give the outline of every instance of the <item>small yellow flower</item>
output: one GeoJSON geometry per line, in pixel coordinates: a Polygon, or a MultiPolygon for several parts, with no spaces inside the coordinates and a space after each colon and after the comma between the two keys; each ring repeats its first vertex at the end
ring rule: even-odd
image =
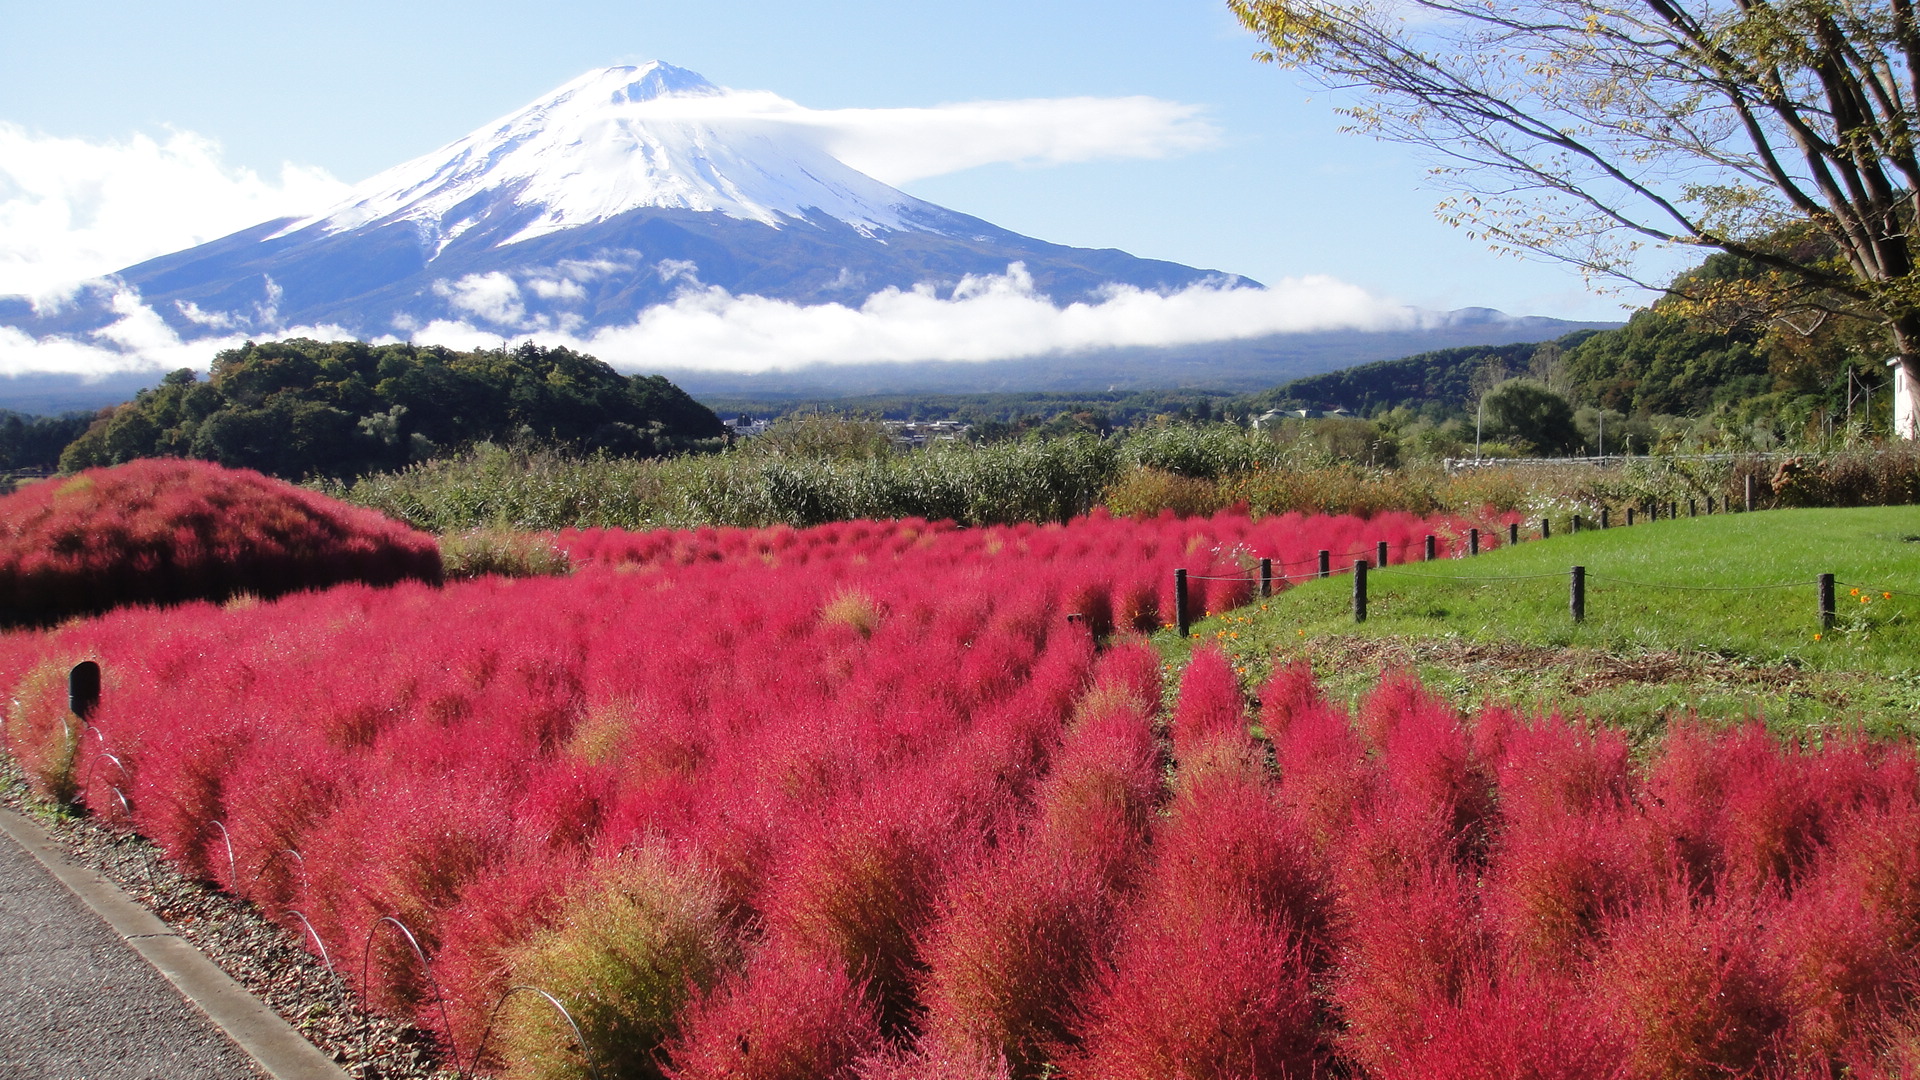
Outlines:
{"type": "Polygon", "coordinates": [[[1821,633],[1816,632],[1813,636],[1813,640],[1817,641],[1821,640],[1823,636],[1821,633]]]}
{"type": "Polygon", "coordinates": [[[1229,636],[1233,639],[1237,640],[1239,636],[1238,631],[1232,632],[1229,636]]]}
{"type": "Polygon", "coordinates": [[[1865,596],[1860,597],[1860,601],[1862,604],[1866,604],[1870,603],[1870,598],[1865,596]]]}
{"type": "Polygon", "coordinates": [[[1297,636],[1304,636],[1304,629],[1297,629],[1296,632],[1297,636]]]}
{"type": "Polygon", "coordinates": [[[1891,599],[1891,592],[1883,592],[1882,596],[1884,600],[1885,599],[1891,599]]]}
{"type": "Polygon", "coordinates": [[[1860,590],[1857,588],[1853,588],[1849,594],[1855,596],[1860,596],[1860,590]]]}

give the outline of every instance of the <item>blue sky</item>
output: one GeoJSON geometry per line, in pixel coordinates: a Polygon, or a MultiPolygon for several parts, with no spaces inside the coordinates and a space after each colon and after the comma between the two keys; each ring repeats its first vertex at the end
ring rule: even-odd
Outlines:
{"type": "Polygon", "coordinates": [[[1057,243],[1112,248],[1261,278],[1327,274],[1393,300],[1436,309],[1475,305],[1570,318],[1619,318],[1624,297],[1591,293],[1573,273],[1543,262],[1498,256],[1432,216],[1439,192],[1422,185],[1425,164],[1403,148],[1340,132],[1333,101],[1292,74],[1250,60],[1255,45],[1218,0],[979,0],[963,5],[715,0],[694,4],[587,2],[245,3],[185,0],[164,4],[78,0],[49,3],[0,2],[0,122],[30,137],[118,144],[139,133],[161,141],[185,131],[212,140],[220,164],[274,178],[290,162],[352,183],[459,136],[594,67],[663,58],[735,89],[768,90],[814,109],[890,108],[985,100],[1145,96],[1199,107],[1216,132],[1210,146],[1157,158],[1122,157],[1058,165],[992,164],[902,184],[910,193],[1057,243]]]}

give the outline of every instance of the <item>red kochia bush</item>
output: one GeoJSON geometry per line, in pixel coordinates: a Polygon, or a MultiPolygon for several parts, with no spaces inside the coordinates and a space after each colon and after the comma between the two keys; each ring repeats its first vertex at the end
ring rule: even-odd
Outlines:
{"type": "MultiPolygon", "coordinates": [[[[1218,517],[960,530],[921,522],[574,536],[575,577],[331,588],[265,603],[125,609],[42,633],[0,633],[7,738],[45,792],[61,777],[77,801],[157,839],[176,863],[234,888],[352,969],[373,941],[367,996],[420,1017],[468,1059],[507,987],[537,984],[590,1014],[646,1021],[595,1052],[626,1055],[640,1075],[961,1080],[1070,1076],[1624,1079],[1916,1074],[1915,955],[1920,939],[1920,762],[1910,745],[1831,740],[1817,749],[1784,748],[1762,731],[1676,728],[1643,764],[1608,730],[1487,710],[1473,720],[1408,677],[1391,678],[1356,717],[1321,691],[1305,664],[1282,666],[1260,692],[1259,730],[1227,659],[1201,649],[1167,715],[1160,656],[1140,641],[1097,641],[1069,612],[1167,613],[1174,567],[1208,577],[1244,573],[1252,555],[1310,567],[1314,550],[1416,540],[1440,521],[1218,517]],[[659,871],[699,867],[697,979],[617,948],[654,877],[616,872],[642,851],[659,871]],[[65,715],[64,672],[86,656],[103,662],[107,693],[82,730],[65,715]],[[430,987],[387,916],[418,936],[446,1002],[430,987]]],[[[578,1063],[555,1015],[535,1009],[510,1059],[578,1063]]]]}
{"type": "Polygon", "coordinates": [[[247,470],[230,470],[207,462],[150,459],[36,483],[0,500],[0,624],[43,624],[128,604],[161,604],[250,593],[265,596],[356,581],[385,585],[404,579],[438,580],[442,569],[435,540],[383,516],[247,470]]]}

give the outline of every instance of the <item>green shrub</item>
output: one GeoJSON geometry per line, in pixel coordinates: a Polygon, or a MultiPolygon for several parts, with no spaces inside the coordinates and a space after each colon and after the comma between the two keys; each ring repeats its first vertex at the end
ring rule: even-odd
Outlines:
{"type": "Polygon", "coordinates": [[[441,537],[440,544],[443,573],[450,579],[466,579],[490,574],[509,577],[562,576],[569,574],[573,568],[569,556],[556,546],[551,535],[499,529],[471,529],[441,537]]]}
{"type": "MultiPolygon", "coordinates": [[[[711,988],[738,959],[726,916],[722,890],[713,878],[663,846],[652,843],[609,863],[570,893],[553,924],[507,955],[514,983],[543,989],[563,1002],[584,1036],[602,1077],[660,1078],[658,1049],[674,1032],[675,1017],[690,998],[711,988]]],[[[529,1080],[574,1080],[588,1075],[564,1020],[544,1003],[524,994],[502,1023],[500,1055],[511,1077],[529,1080]]]]}

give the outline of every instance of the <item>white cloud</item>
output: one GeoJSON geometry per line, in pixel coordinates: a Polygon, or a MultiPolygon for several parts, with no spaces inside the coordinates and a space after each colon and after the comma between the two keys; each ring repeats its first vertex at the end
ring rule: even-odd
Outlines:
{"type": "MultiPolygon", "coordinates": [[[[503,274],[473,275],[444,286],[450,304],[480,320],[440,319],[407,331],[406,340],[461,349],[488,348],[528,339],[590,353],[626,371],[690,370],[753,373],[818,365],[926,361],[991,361],[1135,346],[1174,346],[1284,334],[1339,330],[1410,330],[1434,316],[1375,296],[1358,287],[1325,277],[1288,278],[1267,289],[1209,283],[1166,294],[1114,286],[1100,300],[1058,306],[1036,290],[1024,268],[1016,264],[1005,274],[967,278],[946,297],[929,287],[883,290],[859,305],[805,304],[691,286],[672,303],[654,306],[627,324],[582,333],[578,320],[527,314],[518,285],[503,274]]],[[[0,326],[0,375],[40,371],[92,374],[206,365],[216,351],[239,344],[241,335],[183,341],[135,293],[123,287],[111,301],[120,320],[86,339],[35,339],[0,326]]],[[[290,328],[273,333],[331,340],[353,337],[337,326],[290,328]]]]}
{"type": "MultiPolygon", "coordinates": [[[[93,282],[88,289],[112,289],[105,302],[119,318],[101,329],[80,335],[50,335],[36,339],[16,327],[0,325],[0,377],[50,373],[78,375],[92,380],[120,373],[161,372],[187,367],[206,372],[215,353],[241,345],[251,334],[237,333],[183,340],[132,287],[93,282]]],[[[358,336],[335,324],[281,328],[273,333],[279,337],[305,337],[320,340],[350,340],[358,336]]]]}
{"type": "Polygon", "coordinates": [[[756,296],[734,296],[716,287],[685,293],[673,303],[646,309],[632,325],[600,330],[575,345],[622,366],[756,372],[812,365],[931,360],[986,361],[1133,346],[1167,346],[1332,329],[1404,329],[1418,324],[1420,314],[1328,277],[1288,279],[1271,288],[1198,285],[1168,294],[1117,286],[1098,302],[1058,306],[1036,291],[1024,268],[1016,265],[1007,274],[967,279],[945,299],[929,288],[883,290],[856,307],[838,304],[806,305],[756,296]]]}
{"type": "Polygon", "coordinates": [[[918,108],[811,109],[765,91],[731,91],[720,95],[660,98],[630,105],[633,115],[666,119],[753,121],[810,131],[827,151],[853,167],[888,183],[898,184],[990,164],[1054,165],[1106,159],[1162,158],[1215,146],[1220,140],[1220,130],[1205,118],[1203,107],[1143,96],[1104,98],[1089,97],[969,102],[918,108]]]}
{"type": "Polygon", "coordinates": [[[414,332],[412,340],[461,348],[491,347],[528,336],[589,352],[624,369],[760,372],[813,365],[925,361],[988,361],[1135,346],[1169,346],[1323,330],[1393,330],[1417,327],[1427,315],[1327,277],[1290,278],[1269,289],[1208,283],[1165,294],[1129,287],[1112,287],[1101,300],[1058,306],[1036,290],[1025,268],[1016,263],[1006,274],[966,278],[945,298],[929,287],[883,290],[856,307],[840,304],[806,305],[754,295],[736,296],[718,287],[690,288],[671,303],[648,308],[632,323],[583,334],[552,333],[535,317],[514,330],[491,329],[458,320],[438,320],[414,332]]]}
{"type": "Polygon", "coordinates": [[[582,286],[573,280],[565,279],[548,279],[535,277],[526,283],[536,296],[545,299],[579,300],[585,298],[586,292],[582,286]]]}
{"type": "Polygon", "coordinates": [[[434,282],[432,289],[435,294],[447,298],[452,308],[502,326],[514,326],[521,323],[526,314],[519,287],[511,277],[504,272],[495,271],[483,274],[468,275],[450,283],[443,280],[434,282]]]}
{"type": "Polygon", "coordinates": [[[141,133],[124,140],[99,142],[37,134],[0,121],[0,294],[24,294],[55,305],[81,281],[163,254],[193,246],[267,220],[328,205],[348,191],[347,186],[321,170],[284,164],[277,179],[226,164],[216,141],[188,132],[172,132],[162,141],[141,133]]]}

